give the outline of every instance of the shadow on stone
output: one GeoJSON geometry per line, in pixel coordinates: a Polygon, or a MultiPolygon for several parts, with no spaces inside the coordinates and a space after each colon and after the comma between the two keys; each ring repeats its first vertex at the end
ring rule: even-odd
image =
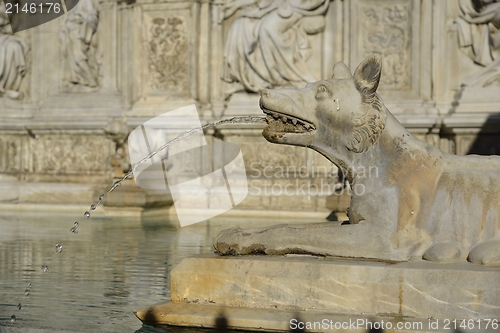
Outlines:
{"type": "Polygon", "coordinates": [[[218,316],[215,321],[215,329],[219,332],[228,332],[228,328],[229,326],[227,317],[225,316],[223,312],[220,312],[218,316]]]}
{"type": "Polygon", "coordinates": [[[326,219],[328,220],[326,221],[333,221],[331,222],[338,221],[338,217],[335,211],[332,211],[328,216],[326,219]]]}
{"type": "Polygon", "coordinates": [[[486,121],[481,128],[471,145],[466,154],[491,155],[500,155],[500,114],[495,114],[489,116],[486,121]]]}

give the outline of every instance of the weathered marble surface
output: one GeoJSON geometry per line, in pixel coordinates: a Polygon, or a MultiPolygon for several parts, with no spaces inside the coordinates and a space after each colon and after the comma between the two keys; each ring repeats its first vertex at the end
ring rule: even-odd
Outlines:
{"type": "Polygon", "coordinates": [[[211,328],[222,330],[226,327],[220,324],[226,324],[233,329],[279,332],[287,332],[292,328],[296,329],[302,326],[307,327],[307,332],[347,332],[366,333],[369,328],[380,324],[385,328],[390,326],[394,328],[398,325],[407,325],[408,329],[397,330],[398,333],[415,332],[417,329],[419,333],[437,332],[433,329],[427,329],[430,322],[438,324],[433,327],[444,330],[443,321],[422,319],[407,318],[392,316],[352,315],[318,311],[291,311],[275,309],[265,309],[219,306],[213,305],[207,306],[190,303],[182,303],[164,302],[134,310],[135,315],[146,324],[153,325],[168,325],[211,328]]]}
{"type": "Polygon", "coordinates": [[[27,54],[29,51],[29,46],[23,39],[13,35],[9,23],[8,15],[3,11],[0,10],[0,98],[5,97],[16,100],[22,98],[23,94],[19,91],[23,78],[26,74],[27,68],[27,54]]]}
{"type": "Polygon", "coordinates": [[[65,17],[64,22],[61,27],[60,40],[61,38],[61,46],[65,63],[65,76],[64,80],[67,86],[69,84],[87,86],[92,88],[98,86],[99,65],[95,56],[97,45],[96,46],[95,35],[98,26],[99,18],[99,13],[92,0],[80,0],[77,6],[65,17]]]}
{"type": "MultiPolygon", "coordinates": [[[[233,308],[246,310],[256,318],[262,309],[272,312],[276,309],[288,314],[288,319],[301,312],[305,315],[318,313],[325,318],[338,314],[359,318],[366,316],[391,316],[393,321],[399,318],[419,318],[448,319],[483,319],[500,318],[500,272],[498,267],[484,267],[465,263],[442,265],[437,265],[420,260],[394,264],[366,261],[352,261],[304,256],[290,257],[223,257],[208,255],[184,259],[171,273],[171,304],[184,304],[189,310],[177,314],[172,306],[158,305],[142,308],[137,315],[141,320],[154,319],[158,323],[168,323],[178,325],[188,325],[202,322],[210,326],[209,318],[203,318],[201,322],[198,316],[214,307],[231,314],[233,308]],[[147,311],[152,311],[148,318],[147,311]]],[[[246,320],[246,327],[257,328],[252,320],[246,320]]],[[[219,314],[213,311],[211,320],[219,314]]]]}
{"type": "Polygon", "coordinates": [[[258,2],[238,1],[226,3],[223,9],[225,19],[233,15],[236,11],[241,10],[239,16],[232,24],[229,30],[224,51],[224,66],[223,79],[229,83],[233,83],[229,91],[225,92],[228,98],[232,93],[242,90],[256,93],[265,88],[284,86],[302,86],[306,83],[315,79],[306,62],[311,56],[313,51],[308,36],[322,32],[326,24],[324,16],[328,9],[330,0],[296,1],[284,0],[278,1],[258,2]]]}
{"type": "Polygon", "coordinates": [[[460,46],[476,64],[485,67],[465,80],[463,85],[468,86],[476,86],[483,87],[500,85],[500,60],[499,56],[500,46],[500,34],[497,29],[500,29],[500,3],[496,0],[486,1],[459,0],[461,12],[459,16],[455,21],[458,26],[459,40],[460,46]]]}
{"type": "MultiPolygon", "coordinates": [[[[500,110],[498,90],[494,84],[463,85],[470,78],[489,70],[488,65],[475,63],[460,40],[459,18],[471,19],[462,11],[464,0],[361,0],[259,1],[139,0],[135,1],[85,0],[68,13],[39,26],[11,34],[3,19],[0,53],[8,49],[16,57],[2,60],[6,65],[0,77],[0,88],[5,90],[0,99],[0,140],[10,148],[0,150],[1,160],[12,160],[0,173],[17,179],[19,188],[25,178],[28,182],[47,181],[90,182],[97,186],[110,182],[127,160],[121,143],[103,159],[101,152],[96,152],[96,162],[101,168],[89,171],[61,169],[58,174],[29,167],[30,155],[53,153],[32,151],[36,145],[19,146],[19,140],[26,142],[38,135],[51,136],[54,142],[63,136],[94,136],[106,146],[110,136],[107,132],[108,123],[124,118],[129,131],[144,122],[167,111],[194,103],[198,104],[202,122],[210,122],[225,116],[259,114],[257,85],[255,89],[241,88],[252,73],[259,72],[270,79],[263,86],[298,86],[305,80],[329,78],[334,62],[343,61],[352,67],[373,51],[383,54],[385,72],[380,87],[388,107],[412,134],[444,151],[461,155],[469,153],[500,153],[496,112],[500,110]],[[263,49],[277,52],[285,59],[297,58],[298,62],[285,68],[277,64],[265,66],[254,59],[263,49]],[[255,54],[240,48],[255,45],[255,54]],[[269,27],[285,27],[281,34],[269,27]],[[235,72],[229,84],[225,74],[235,72]],[[227,66],[237,60],[240,67],[227,66]],[[28,166],[19,168],[20,160],[28,166]],[[228,62],[227,53],[235,56],[228,62]],[[257,27],[251,34],[249,26],[257,27]]],[[[298,148],[284,149],[267,145],[260,135],[261,128],[249,126],[219,128],[213,138],[247,144],[242,149],[246,161],[258,170],[283,164],[308,168],[309,176],[304,178],[289,176],[252,178],[256,192],[293,183],[299,195],[251,195],[242,205],[243,209],[292,210],[327,212],[325,205],[327,195],[303,195],[299,188],[335,182],[334,178],[325,176],[334,166],[318,154],[298,148]],[[312,171],[324,166],[329,170],[313,178],[312,171]],[[266,152],[266,158],[256,157],[256,149],[266,152]]],[[[489,28],[491,40],[483,49],[492,51],[492,64],[498,60],[497,18],[487,16],[485,22],[467,22],[473,31],[489,28]]],[[[479,16],[496,10],[499,1],[479,1],[479,16]]],[[[73,155],[76,165],[87,165],[84,155],[73,155]]]]}
{"type": "Polygon", "coordinates": [[[353,188],[348,214],[350,224],[343,226],[328,223],[308,224],[301,226],[275,226],[265,229],[229,229],[220,233],[214,241],[214,247],[221,254],[274,254],[297,253],[401,261],[416,257],[437,262],[451,262],[465,260],[486,265],[500,265],[500,210],[497,204],[499,196],[496,190],[500,185],[500,158],[496,156],[459,156],[447,154],[411,135],[395,118],[385,106],[377,91],[382,73],[382,57],[378,54],[372,54],[362,61],[352,75],[344,63],[340,62],[333,67],[333,78],[310,83],[303,89],[263,89],[260,104],[268,123],[262,134],[270,143],[306,147],[317,151],[340,168],[353,188]]]}

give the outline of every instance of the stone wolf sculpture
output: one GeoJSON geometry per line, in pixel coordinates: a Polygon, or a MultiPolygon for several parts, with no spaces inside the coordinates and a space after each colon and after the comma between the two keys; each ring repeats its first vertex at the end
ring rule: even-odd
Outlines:
{"type": "Polygon", "coordinates": [[[260,107],[267,116],[268,125],[262,133],[269,142],[313,148],[327,158],[342,170],[353,187],[361,183],[365,189],[364,194],[353,193],[348,213],[350,223],[344,225],[334,222],[297,225],[280,225],[259,229],[246,229],[234,228],[222,231],[214,241],[215,250],[221,254],[278,254],[301,253],[329,256],[357,258],[369,258],[387,261],[404,261],[417,257],[436,262],[451,262],[463,260],[486,265],[500,265],[500,157],[488,156],[458,156],[447,154],[411,135],[385,107],[380,96],[376,93],[381,74],[381,57],[373,53],[361,63],[352,75],[344,63],[336,63],[332,79],[310,83],[301,89],[262,90],[260,107]],[[378,177],[363,177],[356,171],[371,166],[378,167],[378,177]]]}

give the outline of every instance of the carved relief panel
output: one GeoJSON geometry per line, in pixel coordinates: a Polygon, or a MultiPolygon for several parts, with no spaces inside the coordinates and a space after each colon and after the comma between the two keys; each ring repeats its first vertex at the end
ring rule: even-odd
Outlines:
{"type": "Polygon", "coordinates": [[[385,89],[398,90],[408,89],[411,85],[411,53],[410,34],[412,21],[411,20],[411,4],[408,2],[401,2],[395,1],[391,3],[383,3],[375,5],[371,2],[369,3],[365,2],[360,4],[361,18],[362,25],[360,38],[362,47],[359,51],[364,57],[374,52],[382,54],[384,74],[381,79],[381,84],[385,89]]]}
{"type": "Polygon", "coordinates": [[[29,33],[21,33],[13,34],[3,2],[0,6],[0,99],[23,100],[28,91],[26,81],[26,77],[31,68],[30,54],[29,33]]]}
{"type": "Polygon", "coordinates": [[[460,12],[455,22],[458,33],[458,40],[461,50],[476,64],[482,67],[475,73],[464,80],[463,85],[474,87],[500,86],[500,1],[496,0],[481,0],[477,1],[467,0],[459,0],[460,12]]]}
{"type": "Polygon", "coordinates": [[[196,54],[194,47],[194,36],[195,26],[191,3],[144,3],[140,8],[140,19],[142,23],[137,25],[141,32],[138,36],[141,47],[138,51],[136,62],[140,64],[138,68],[141,79],[138,83],[137,97],[146,102],[152,97],[161,97],[164,104],[165,99],[172,100],[188,100],[192,95],[194,81],[192,77],[197,74],[194,62],[196,54]]]}
{"type": "Polygon", "coordinates": [[[330,0],[319,0],[303,2],[283,0],[281,1],[229,1],[220,8],[224,30],[225,41],[221,76],[226,85],[225,98],[238,91],[256,93],[265,88],[290,87],[297,87],[302,86],[306,83],[318,80],[321,69],[316,65],[321,64],[321,45],[317,45],[319,34],[325,29],[326,23],[325,16],[330,4],[330,0]]]}
{"type": "MultiPolygon", "coordinates": [[[[435,67],[434,80],[435,98],[443,114],[479,113],[498,112],[500,103],[500,95],[498,94],[500,83],[500,2],[496,0],[489,1],[477,0],[455,0],[451,1],[439,1],[435,3],[436,14],[441,18],[434,23],[436,32],[435,37],[435,67]]],[[[480,117],[472,120],[476,126],[481,126],[480,117]]],[[[465,126],[471,126],[470,120],[463,119],[465,126]]]]}
{"type": "Polygon", "coordinates": [[[114,146],[113,142],[100,136],[88,135],[81,135],[61,134],[59,135],[37,135],[37,139],[29,141],[31,145],[30,150],[33,155],[33,172],[55,174],[59,173],[66,174],[86,174],[99,173],[110,170],[111,166],[110,162],[110,158],[114,152],[114,146]]]}
{"type": "Polygon", "coordinates": [[[348,28],[344,34],[344,40],[348,41],[349,48],[348,53],[351,66],[358,63],[369,54],[374,52],[382,54],[383,64],[383,72],[379,89],[388,103],[404,100],[406,105],[399,104],[391,108],[392,113],[427,113],[425,103],[431,100],[431,81],[430,70],[432,61],[431,57],[432,35],[432,2],[428,1],[404,0],[349,0],[346,4],[349,15],[346,19],[348,23],[348,28]]]}
{"type": "Polygon", "coordinates": [[[26,163],[24,163],[23,154],[26,150],[25,143],[26,145],[26,138],[21,136],[13,135],[5,135],[0,138],[0,172],[9,173],[16,173],[21,172],[26,168],[26,163]]]}
{"type": "Polygon", "coordinates": [[[65,87],[71,90],[80,87],[97,88],[99,85],[99,73],[100,61],[97,49],[98,47],[97,31],[99,23],[99,11],[94,0],[80,0],[77,6],[66,15],[61,25],[60,34],[60,38],[63,64],[63,79],[65,87]]]}
{"type": "Polygon", "coordinates": [[[147,47],[148,61],[148,86],[151,91],[158,92],[168,92],[172,94],[181,95],[189,90],[189,75],[188,42],[186,34],[186,20],[181,16],[162,16],[151,16],[146,23],[148,49],[147,47]]]}

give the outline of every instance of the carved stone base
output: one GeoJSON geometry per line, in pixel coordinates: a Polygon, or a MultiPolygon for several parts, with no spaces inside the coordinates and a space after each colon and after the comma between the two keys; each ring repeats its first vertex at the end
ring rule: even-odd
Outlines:
{"type": "Polygon", "coordinates": [[[424,320],[424,331],[430,318],[444,320],[463,319],[472,320],[500,318],[500,268],[478,266],[470,263],[448,264],[434,264],[420,260],[393,264],[380,262],[345,260],[305,256],[276,257],[270,256],[219,257],[213,254],[184,259],[171,273],[171,304],[158,304],[135,311],[139,319],[148,323],[195,326],[214,326],[218,311],[229,313],[243,309],[251,309],[255,315],[248,315],[247,322],[240,320],[234,326],[247,329],[287,329],[291,327],[277,327],[263,323],[263,311],[285,311],[288,316],[281,316],[281,321],[303,315],[320,314],[324,318],[331,318],[340,314],[355,319],[367,316],[382,318],[392,316],[392,321],[396,318],[420,318],[424,320]],[[206,319],[201,320],[197,315],[212,308],[212,324],[206,319]],[[180,314],[176,309],[189,307],[190,312],[180,314]],[[216,311],[215,307],[224,307],[216,311]]]}
{"type": "Polygon", "coordinates": [[[431,332],[446,332],[444,322],[437,320],[405,318],[399,317],[358,315],[356,316],[318,311],[295,311],[272,309],[262,309],[239,307],[212,306],[183,303],[164,302],[139,309],[134,311],[135,315],[145,323],[156,326],[170,325],[181,326],[211,328],[224,332],[227,326],[234,329],[276,332],[288,332],[292,331],[303,332],[334,332],[367,333],[371,327],[375,333],[377,327],[390,327],[394,328],[398,325],[405,325],[410,329],[397,329],[399,333],[416,331],[420,333],[431,332]],[[307,330],[300,330],[301,326],[307,330]]]}

